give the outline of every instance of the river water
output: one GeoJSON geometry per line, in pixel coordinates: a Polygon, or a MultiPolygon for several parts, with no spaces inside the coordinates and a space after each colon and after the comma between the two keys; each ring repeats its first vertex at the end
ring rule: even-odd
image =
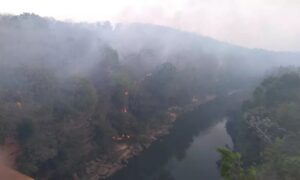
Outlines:
{"type": "Polygon", "coordinates": [[[219,173],[216,163],[220,157],[216,150],[218,147],[227,146],[232,146],[231,137],[227,133],[225,126],[226,122],[225,118],[219,122],[208,129],[200,133],[193,140],[192,144],[187,148],[185,157],[182,159],[178,159],[175,157],[171,158],[167,164],[166,167],[174,179],[179,180],[216,180],[221,179],[219,173]]]}
{"type": "Polygon", "coordinates": [[[218,168],[217,163],[220,157],[216,150],[219,147],[232,146],[231,137],[227,134],[226,127],[226,113],[222,112],[214,103],[210,105],[206,105],[193,112],[187,113],[179,117],[169,135],[154,143],[144,152],[141,155],[130,160],[127,167],[123,169],[111,178],[113,180],[217,180],[221,179],[218,168]]]}

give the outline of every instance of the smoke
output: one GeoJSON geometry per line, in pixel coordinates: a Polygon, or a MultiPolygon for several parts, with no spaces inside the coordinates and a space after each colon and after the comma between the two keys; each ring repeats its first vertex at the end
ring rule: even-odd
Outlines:
{"type": "Polygon", "coordinates": [[[218,1],[220,0],[204,1],[182,1],[179,0],[170,2],[166,1],[150,6],[147,5],[136,8],[131,7],[126,9],[115,18],[115,21],[148,23],[173,27],[183,30],[193,32],[235,44],[253,48],[260,48],[276,50],[300,51],[300,39],[299,37],[300,25],[297,20],[300,18],[300,12],[296,7],[300,7],[300,1],[282,1],[278,0],[272,1],[248,1],[244,0],[240,1],[232,0],[218,1]]]}
{"type": "Polygon", "coordinates": [[[273,50],[300,51],[300,24],[298,20],[300,17],[300,1],[294,0],[215,0],[154,0],[150,1],[128,0],[125,1],[121,0],[101,1],[91,0],[83,1],[79,0],[75,1],[69,1],[47,0],[42,2],[33,0],[25,1],[20,2],[16,0],[1,2],[0,12],[17,14],[25,12],[31,12],[46,16],[54,17],[63,20],[68,19],[76,21],[91,21],[108,20],[117,23],[146,23],[167,26],[190,32],[195,32],[199,34],[215,38],[222,41],[253,48],[261,48],[273,50]]]}

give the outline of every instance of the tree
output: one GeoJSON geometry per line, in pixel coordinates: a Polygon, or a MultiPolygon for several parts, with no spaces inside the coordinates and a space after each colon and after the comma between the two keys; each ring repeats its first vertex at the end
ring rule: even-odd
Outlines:
{"type": "Polygon", "coordinates": [[[226,148],[218,148],[218,150],[217,150],[221,155],[221,176],[226,180],[255,180],[256,178],[256,170],[253,168],[244,169],[242,166],[241,157],[241,156],[238,152],[234,152],[226,148]]]}

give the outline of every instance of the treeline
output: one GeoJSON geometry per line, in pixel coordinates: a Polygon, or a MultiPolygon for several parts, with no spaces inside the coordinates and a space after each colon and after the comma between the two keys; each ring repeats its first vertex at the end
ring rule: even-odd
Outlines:
{"type": "MultiPolygon", "coordinates": [[[[130,141],[140,141],[140,135],[149,128],[160,125],[161,121],[167,118],[167,108],[174,106],[181,106],[191,102],[192,96],[187,92],[192,86],[185,86],[185,77],[170,63],[162,64],[150,75],[137,79],[133,78],[130,73],[125,67],[119,64],[118,59],[107,58],[103,59],[88,73],[84,75],[60,76],[51,69],[43,66],[36,67],[19,65],[15,67],[1,66],[0,71],[0,128],[0,138],[3,145],[10,138],[15,139],[20,148],[17,153],[16,165],[21,172],[37,177],[66,178],[75,173],[83,170],[86,162],[103,154],[114,152],[112,136],[131,135],[130,141]]],[[[106,49],[112,53],[117,53],[111,49],[106,49]]]]}
{"type": "MultiPolygon", "coordinates": [[[[46,19],[30,14],[25,14],[18,16],[0,16],[0,59],[0,141],[2,146],[14,147],[9,158],[13,160],[17,169],[22,172],[36,178],[57,179],[70,179],[84,176],[87,163],[101,156],[114,157],[114,141],[119,137],[127,137],[126,143],[144,142],[143,133],[160,125],[167,117],[167,108],[177,106],[181,106],[191,103],[192,99],[200,100],[210,94],[219,93],[213,89],[216,85],[215,77],[218,74],[215,67],[208,68],[203,65],[215,60],[199,57],[197,64],[186,64],[182,66],[170,61],[156,63],[153,67],[143,63],[145,56],[151,61],[156,59],[149,54],[141,57],[134,55],[125,58],[121,56],[119,52],[95,34],[92,25],[59,22],[52,19],[46,19]]],[[[99,25],[99,29],[105,30],[105,25],[99,25]]]]}
{"type": "MultiPolygon", "coordinates": [[[[300,169],[300,153],[299,149],[300,145],[299,133],[300,125],[300,98],[299,94],[300,90],[300,73],[299,68],[291,67],[289,68],[281,68],[275,72],[272,72],[270,76],[263,81],[256,89],[251,100],[245,102],[241,111],[234,114],[232,119],[228,124],[228,129],[233,139],[235,148],[242,156],[241,160],[242,164],[240,168],[245,167],[256,167],[256,179],[288,180],[300,178],[299,167],[300,169]]],[[[226,155],[232,157],[234,154],[226,155]]],[[[232,169],[238,169],[236,167],[232,169]]]]}
{"type": "Polygon", "coordinates": [[[25,13],[19,16],[5,15],[0,15],[0,138],[2,146],[12,147],[12,158],[18,170],[22,172],[37,178],[56,179],[70,179],[74,176],[82,176],[85,172],[86,163],[100,156],[107,156],[114,159],[114,140],[126,137],[126,143],[146,141],[142,133],[159,126],[168,117],[166,112],[169,107],[183,106],[194,101],[201,101],[206,95],[228,95],[250,87],[257,82],[260,76],[269,66],[271,60],[273,65],[279,65],[280,59],[285,59],[284,63],[292,63],[299,54],[277,53],[259,50],[252,50],[234,46],[196,35],[158,26],[137,24],[112,26],[109,22],[91,23],[76,23],[57,21],[50,18],[45,18],[32,14],[25,13]]]}

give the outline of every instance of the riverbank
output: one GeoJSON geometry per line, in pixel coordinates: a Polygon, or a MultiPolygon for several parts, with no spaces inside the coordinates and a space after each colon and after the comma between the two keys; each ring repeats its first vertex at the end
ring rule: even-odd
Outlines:
{"type": "Polygon", "coordinates": [[[165,121],[168,122],[163,124],[159,128],[151,131],[147,131],[143,136],[148,138],[143,140],[145,141],[144,142],[128,143],[115,143],[114,147],[115,151],[115,153],[114,153],[116,157],[112,161],[111,159],[107,157],[103,157],[95,160],[96,161],[91,162],[89,166],[86,170],[89,177],[88,179],[94,180],[105,179],[109,177],[119,170],[126,166],[128,160],[133,157],[138,155],[146,149],[150,147],[153,142],[157,140],[161,137],[166,135],[169,133],[169,129],[171,128],[173,123],[175,122],[177,115],[173,113],[169,113],[169,120],[165,121]]]}
{"type": "Polygon", "coordinates": [[[94,180],[105,179],[111,176],[121,169],[127,166],[127,163],[129,159],[140,154],[146,149],[150,147],[152,143],[158,140],[162,137],[167,135],[170,131],[174,124],[180,114],[190,111],[202,104],[204,104],[215,99],[217,96],[208,96],[201,101],[199,100],[183,107],[170,107],[166,113],[167,117],[160,125],[153,129],[150,129],[143,134],[143,142],[127,143],[115,143],[114,147],[115,151],[115,157],[112,159],[108,157],[102,157],[95,160],[89,163],[88,168],[85,170],[88,176],[87,180],[88,179],[94,180]]]}

